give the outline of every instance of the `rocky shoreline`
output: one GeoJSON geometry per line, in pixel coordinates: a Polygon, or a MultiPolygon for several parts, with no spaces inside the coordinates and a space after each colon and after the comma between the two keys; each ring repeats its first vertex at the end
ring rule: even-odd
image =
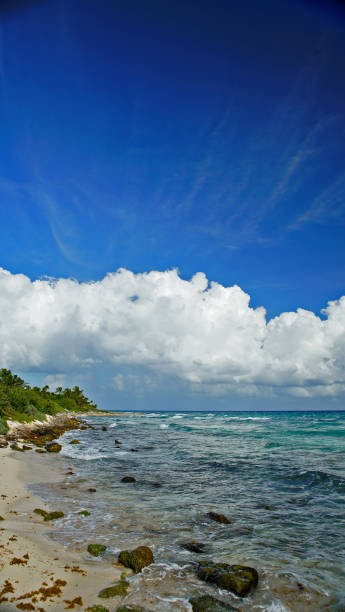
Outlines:
{"type": "MultiPolygon", "coordinates": [[[[106,584],[109,572],[109,562],[98,566],[98,580],[93,584],[94,593],[89,593],[90,589],[85,588],[81,590],[78,582],[69,599],[64,599],[64,609],[82,609],[88,612],[151,612],[146,608],[123,605],[123,601],[131,589],[131,584],[127,581],[128,576],[139,573],[146,567],[155,562],[152,550],[146,546],[140,546],[132,551],[121,551],[110,565],[113,572],[113,578],[106,584]],[[94,603],[96,599],[107,600],[107,608],[102,604],[94,603]],[[101,589],[99,588],[102,569],[104,569],[104,582],[101,589]]],[[[81,418],[69,413],[60,414],[47,418],[46,422],[34,422],[27,424],[9,423],[9,433],[0,439],[1,453],[7,453],[7,460],[14,462],[23,456],[30,457],[31,466],[40,461],[41,470],[46,460],[40,455],[46,454],[52,457],[54,453],[59,453],[62,448],[58,441],[63,432],[73,430],[96,429],[81,418]],[[38,452],[40,457],[33,455],[38,452]]],[[[196,556],[195,566],[197,576],[200,580],[224,591],[228,591],[239,598],[244,598],[256,588],[259,579],[256,569],[246,566],[212,562],[197,562],[197,555],[205,550],[205,544],[198,542],[187,542],[182,545],[196,556]]],[[[44,584],[19,595],[11,578],[13,570],[7,566],[7,577],[0,585],[0,605],[2,610],[36,610],[40,612],[62,609],[61,598],[65,596],[66,580],[59,575],[56,579],[56,566],[50,580],[55,580],[49,598],[46,594],[44,584]]],[[[219,593],[215,591],[217,597],[210,594],[196,594],[189,599],[190,609],[194,612],[225,612],[237,609],[219,599],[219,593]]],[[[48,522],[57,530],[59,521],[65,514],[58,509],[37,507],[35,499],[35,506],[25,513],[25,520],[42,526],[48,522]]],[[[67,562],[64,568],[80,568],[73,571],[81,574],[80,579],[89,574],[91,559],[102,557],[107,547],[97,542],[89,542],[87,550],[90,560],[85,563],[85,555],[82,566],[80,555],[87,551],[76,550],[77,558],[73,564],[67,562]]],[[[22,578],[18,583],[25,582],[25,570],[28,566],[31,555],[27,557],[23,556],[13,557],[9,562],[10,566],[17,565],[21,568],[22,578]]],[[[8,516],[1,516],[1,535],[6,538],[8,530],[13,531],[14,527],[13,520],[8,524],[8,516]]],[[[224,515],[210,512],[207,518],[224,524],[231,522],[224,515]]],[[[12,537],[17,541],[20,536],[20,528],[12,537]]],[[[61,556],[49,559],[49,564],[59,560],[61,556]]],[[[83,508],[79,513],[88,516],[89,512],[83,508]]],[[[7,511],[18,516],[18,510],[11,509],[7,511]]],[[[6,491],[2,492],[3,501],[7,499],[6,491]]],[[[2,548],[9,546],[9,539],[5,544],[1,543],[2,548]]],[[[78,444],[78,439],[74,438],[70,443],[78,444]]],[[[129,478],[123,482],[132,482],[129,478]]]]}

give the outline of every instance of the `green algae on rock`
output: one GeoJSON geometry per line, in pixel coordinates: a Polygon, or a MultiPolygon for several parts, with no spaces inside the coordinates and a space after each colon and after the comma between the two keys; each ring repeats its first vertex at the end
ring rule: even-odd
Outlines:
{"type": "Polygon", "coordinates": [[[99,556],[104,553],[107,547],[105,545],[99,544],[89,544],[87,548],[87,550],[91,555],[95,556],[99,556]]]}
{"type": "Polygon", "coordinates": [[[46,521],[55,520],[64,516],[64,514],[62,511],[58,511],[48,512],[42,509],[36,508],[33,512],[43,517],[45,522],[46,521]]]}
{"type": "Polygon", "coordinates": [[[117,608],[116,612],[145,612],[144,608],[140,607],[127,606],[123,606],[118,608],[117,608]]]}
{"type": "Polygon", "coordinates": [[[45,447],[47,451],[51,453],[57,453],[61,451],[62,447],[59,443],[55,442],[53,442],[45,445],[45,447]]]}
{"type": "Polygon", "coordinates": [[[100,605],[96,605],[94,606],[88,607],[86,610],[86,612],[109,612],[109,609],[104,607],[105,606],[100,605]]]}
{"type": "Polygon", "coordinates": [[[79,515],[88,516],[91,514],[90,512],[86,510],[83,510],[78,512],[79,515]]]}
{"type": "Polygon", "coordinates": [[[103,598],[110,598],[118,596],[123,596],[127,594],[127,591],[129,587],[129,583],[124,580],[122,580],[114,585],[113,585],[102,590],[98,595],[98,597],[103,598]]]}
{"type": "Polygon", "coordinates": [[[152,551],[149,547],[145,546],[138,546],[135,550],[131,551],[121,551],[118,558],[119,563],[131,569],[136,573],[138,573],[145,567],[154,563],[154,557],[152,551]]]}
{"type": "Polygon", "coordinates": [[[246,596],[251,590],[257,586],[258,582],[258,574],[255,569],[247,566],[237,565],[229,565],[225,563],[216,563],[203,561],[199,563],[198,576],[200,579],[213,584],[216,584],[219,588],[227,590],[240,597],[246,596]]]}
{"type": "Polygon", "coordinates": [[[189,601],[192,606],[193,612],[227,612],[236,611],[236,609],[229,604],[224,603],[223,601],[219,600],[212,596],[208,595],[203,595],[203,596],[191,598],[189,601]]]}
{"type": "Polygon", "coordinates": [[[73,439],[68,443],[72,445],[76,444],[80,444],[80,441],[77,439],[73,439]]]}

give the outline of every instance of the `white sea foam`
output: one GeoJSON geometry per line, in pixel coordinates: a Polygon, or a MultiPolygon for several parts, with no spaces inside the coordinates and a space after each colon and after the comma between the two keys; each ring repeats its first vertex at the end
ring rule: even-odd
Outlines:
{"type": "Polygon", "coordinates": [[[169,428],[169,424],[160,424],[160,428],[163,429],[169,428]]]}

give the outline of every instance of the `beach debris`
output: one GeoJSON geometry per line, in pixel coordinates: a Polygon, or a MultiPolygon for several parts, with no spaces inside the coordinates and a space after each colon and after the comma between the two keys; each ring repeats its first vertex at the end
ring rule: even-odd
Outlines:
{"type": "Polygon", "coordinates": [[[186,542],[181,544],[183,548],[189,551],[190,552],[201,554],[205,552],[206,544],[195,541],[189,541],[191,542],[186,542]]]}
{"type": "Polygon", "coordinates": [[[78,596],[72,600],[62,600],[68,605],[64,608],[67,609],[74,609],[75,606],[82,606],[83,604],[82,597],[80,596],[78,596]]]}
{"type": "Polygon", "coordinates": [[[72,445],[76,444],[80,444],[80,441],[77,439],[73,439],[68,443],[72,445]]]}
{"type": "Polygon", "coordinates": [[[203,596],[191,598],[189,601],[192,606],[193,612],[223,612],[234,611],[237,609],[226,603],[209,595],[203,595],[203,596]]]}
{"type": "Polygon", "coordinates": [[[240,565],[229,565],[225,563],[217,563],[201,561],[197,572],[200,579],[206,582],[217,585],[219,588],[227,590],[240,597],[248,595],[251,590],[257,586],[258,582],[258,573],[254,568],[240,565]]]}
{"type": "Polygon", "coordinates": [[[33,510],[35,514],[41,515],[44,519],[44,521],[57,520],[55,519],[62,518],[65,514],[61,511],[56,511],[48,512],[42,509],[37,508],[33,510]]]}
{"type": "Polygon", "coordinates": [[[55,442],[51,442],[53,443],[46,444],[45,447],[47,451],[53,453],[57,453],[61,451],[62,447],[59,443],[55,442]]]}
{"type": "Polygon", "coordinates": [[[119,596],[123,596],[127,594],[127,591],[130,585],[129,584],[126,580],[121,580],[121,581],[113,585],[102,590],[98,595],[98,597],[103,598],[109,598],[119,596]]]}
{"type": "Polygon", "coordinates": [[[130,552],[126,550],[120,552],[118,559],[119,563],[131,569],[136,573],[138,573],[145,567],[154,563],[154,558],[152,550],[146,546],[140,546],[130,552]]]}
{"type": "Polygon", "coordinates": [[[224,524],[231,524],[231,521],[224,515],[211,511],[207,513],[208,518],[209,518],[214,521],[224,524]]]}
{"type": "Polygon", "coordinates": [[[91,514],[90,512],[86,510],[83,510],[78,512],[79,515],[88,516],[91,514]]]}
{"type": "Polygon", "coordinates": [[[22,559],[14,557],[10,562],[10,565],[26,565],[28,563],[28,559],[26,558],[25,560],[24,558],[22,559]]]}
{"type": "Polygon", "coordinates": [[[121,482],[126,483],[132,483],[136,482],[136,481],[135,477],[131,476],[126,476],[121,479],[121,482]]]}
{"type": "Polygon", "coordinates": [[[99,544],[89,544],[87,548],[87,550],[91,555],[95,556],[99,556],[104,553],[107,547],[105,545],[99,544]]]}

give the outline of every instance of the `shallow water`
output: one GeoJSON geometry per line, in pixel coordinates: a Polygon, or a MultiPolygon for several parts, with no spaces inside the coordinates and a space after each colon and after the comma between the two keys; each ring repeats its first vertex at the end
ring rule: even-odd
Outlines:
{"type": "Polygon", "coordinates": [[[82,545],[95,541],[107,544],[107,558],[116,558],[118,551],[146,544],[153,549],[156,563],[131,579],[134,590],[126,599],[127,603],[144,605],[151,611],[192,610],[187,600],[196,593],[212,593],[243,611],[262,610],[271,612],[315,610],[345,611],[345,548],[344,544],[345,458],[345,412],[301,413],[173,413],[129,414],[87,418],[96,430],[68,431],[62,438],[64,459],[75,474],[67,477],[67,483],[34,487],[35,492],[64,510],[66,515],[54,537],[68,546],[82,545]],[[194,574],[198,559],[205,559],[250,565],[258,569],[260,576],[259,587],[253,595],[243,600],[200,582],[194,574]],[[206,554],[198,555],[183,550],[182,542],[196,540],[207,544],[206,554]],[[231,525],[223,525],[207,519],[210,509],[225,514],[231,521],[231,525]],[[134,475],[137,482],[133,484],[120,483],[124,475],[134,475]],[[88,509],[92,514],[85,518],[77,514],[82,509],[88,509]],[[79,445],[68,444],[73,437],[81,440],[79,445]],[[96,487],[96,493],[87,492],[88,487],[96,487]],[[115,438],[123,442],[116,449],[115,438]]]}

